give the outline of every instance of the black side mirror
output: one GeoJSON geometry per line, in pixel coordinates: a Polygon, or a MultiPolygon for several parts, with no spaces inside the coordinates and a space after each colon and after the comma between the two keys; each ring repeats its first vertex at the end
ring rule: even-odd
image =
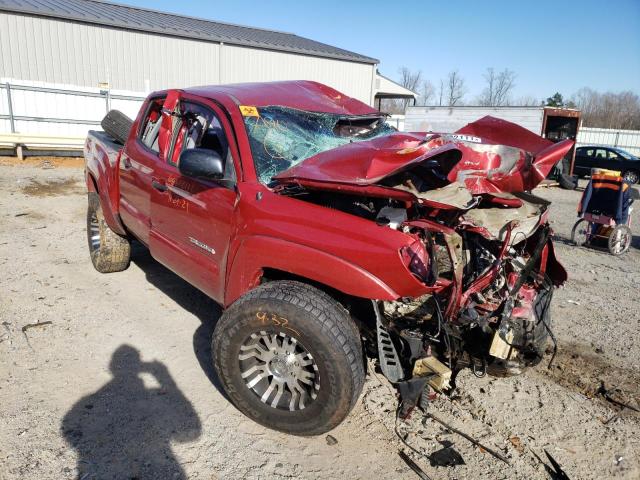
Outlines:
{"type": "Polygon", "coordinates": [[[221,179],[224,175],[224,162],[220,155],[214,150],[198,148],[184,150],[180,155],[178,166],[179,171],[182,175],[191,177],[209,179],[221,179]]]}

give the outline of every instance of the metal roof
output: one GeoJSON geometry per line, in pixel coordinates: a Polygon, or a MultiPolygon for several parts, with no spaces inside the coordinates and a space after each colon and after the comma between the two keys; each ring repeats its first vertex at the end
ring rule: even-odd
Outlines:
{"type": "Polygon", "coordinates": [[[10,12],[49,17],[58,19],[153,33],[169,36],[174,36],[272,50],[304,54],[313,56],[373,64],[380,63],[375,59],[289,33],[224,23],[208,20],[97,0],[0,0],[0,11],[10,12]]]}
{"type": "Polygon", "coordinates": [[[329,86],[314,81],[302,80],[214,85],[185,88],[186,92],[207,98],[218,99],[220,95],[224,95],[237,105],[264,107],[277,105],[302,110],[353,116],[379,114],[377,110],[358,100],[345,95],[329,86]]]}
{"type": "Polygon", "coordinates": [[[380,74],[381,73],[376,73],[376,81],[375,96],[378,98],[399,98],[408,97],[416,99],[419,95],[415,92],[380,74]]]}

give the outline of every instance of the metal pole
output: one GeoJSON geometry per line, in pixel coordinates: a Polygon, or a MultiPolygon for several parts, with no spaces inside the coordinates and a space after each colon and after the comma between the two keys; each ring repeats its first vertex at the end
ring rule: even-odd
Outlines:
{"type": "Polygon", "coordinates": [[[11,88],[9,82],[6,82],[7,99],[8,103],[8,108],[10,125],[11,133],[16,133],[14,116],[13,111],[12,101],[11,94],[11,88]]]}
{"type": "Polygon", "coordinates": [[[620,133],[621,132],[617,131],[616,134],[614,146],[618,146],[619,137],[620,133]]]}
{"type": "Polygon", "coordinates": [[[111,108],[110,107],[111,100],[110,95],[110,88],[106,90],[106,114],[108,114],[111,108]]]}

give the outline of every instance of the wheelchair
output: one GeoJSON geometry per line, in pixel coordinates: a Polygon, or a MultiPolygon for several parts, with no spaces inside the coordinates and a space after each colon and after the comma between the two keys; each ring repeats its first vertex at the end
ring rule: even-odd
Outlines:
{"type": "Polygon", "coordinates": [[[618,256],[626,252],[632,243],[631,218],[633,195],[638,193],[621,177],[620,172],[601,169],[593,169],[590,181],[584,192],[578,207],[578,213],[579,219],[572,229],[571,240],[576,246],[587,246],[606,249],[612,254],[618,256]]]}

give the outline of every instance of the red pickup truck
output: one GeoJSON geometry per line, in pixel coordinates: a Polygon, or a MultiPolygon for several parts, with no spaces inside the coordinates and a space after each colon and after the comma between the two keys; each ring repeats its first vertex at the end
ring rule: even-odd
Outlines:
{"type": "Polygon", "coordinates": [[[568,278],[555,257],[548,220],[548,202],[529,193],[573,145],[569,140],[554,144],[514,124],[486,116],[453,134],[398,132],[386,123],[384,114],[327,86],[307,81],[222,85],[155,92],[147,98],[134,122],[113,111],[102,121],[106,132],[90,131],[85,147],[88,199],[87,234],[92,263],[99,272],[119,272],[129,265],[131,240],[146,245],[154,258],[225,307],[212,338],[213,363],[228,396],[243,413],[268,427],[299,435],[316,435],[337,426],[355,405],[364,383],[367,355],[376,359],[381,370],[399,390],[404,414],[425,401],[430,391],[452,389],[457,371],[469,367],[477,374],[516,374],[542,359],[551,330],[549,307],[553,289],[568,278]]]}

